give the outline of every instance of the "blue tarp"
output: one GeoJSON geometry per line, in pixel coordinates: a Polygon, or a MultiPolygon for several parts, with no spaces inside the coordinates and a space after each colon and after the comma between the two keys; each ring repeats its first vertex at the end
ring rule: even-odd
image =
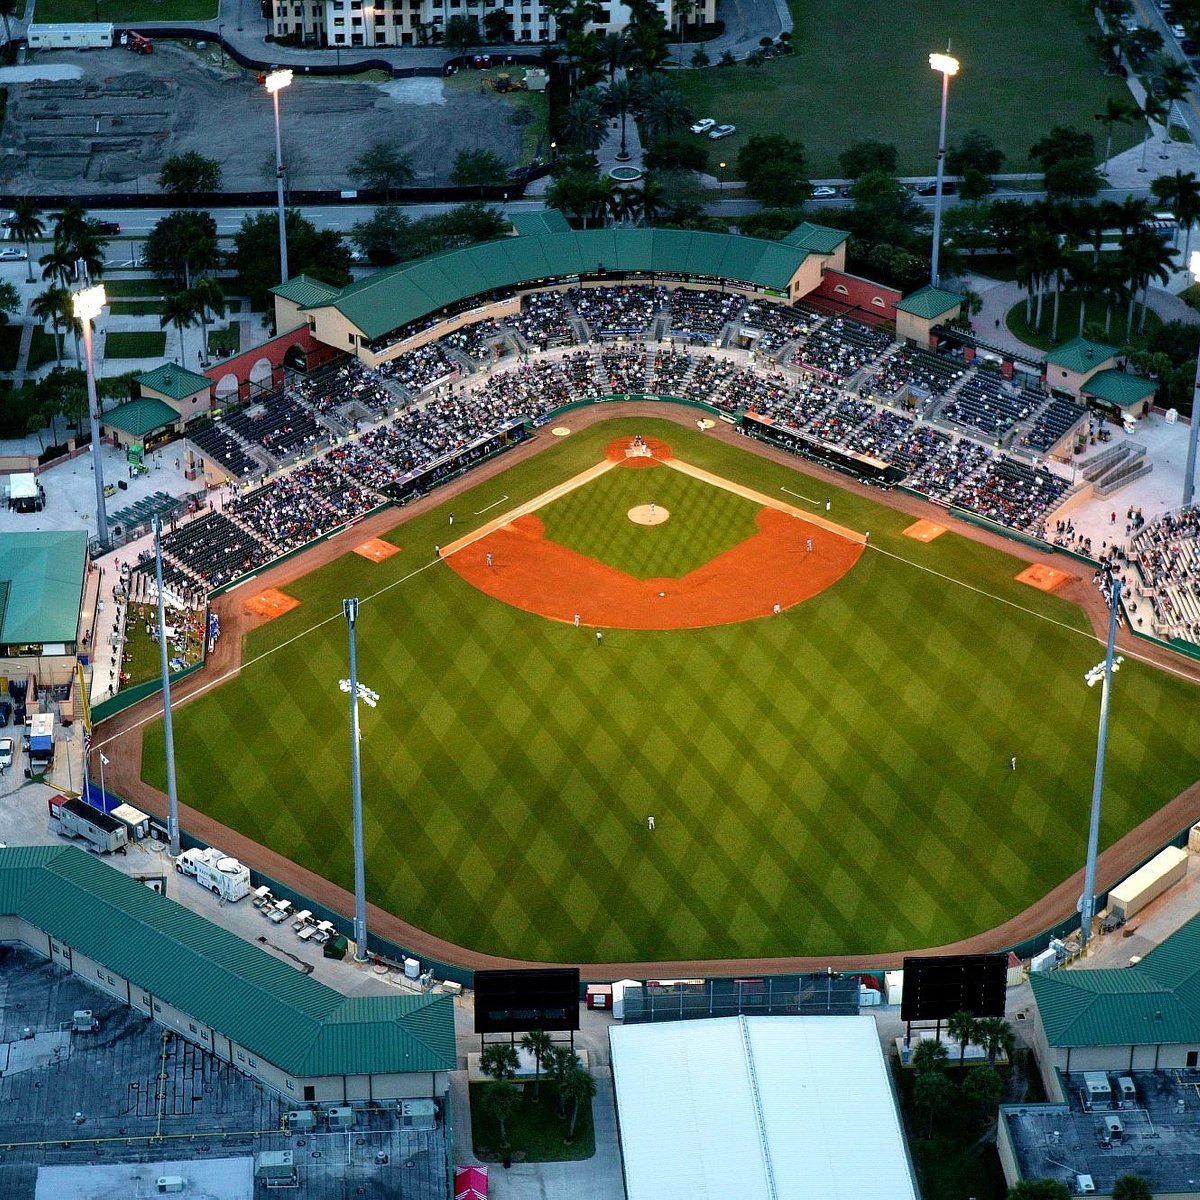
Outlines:
{"type": "Polygon", "coordinates": [[[53,740],[51,736],[47,735],[31,736],[30,743],[30,749],[32,752],[45,753],[51,753],[53,740]]]}
{"type": "Polygon", "coordinates": [[[104,812],[108,813],[125,802],[122,798],[106,791],[101,789],[95,781],[88,780],[85,785],[85,789],[82,798],[87,804],[104,812]]]}

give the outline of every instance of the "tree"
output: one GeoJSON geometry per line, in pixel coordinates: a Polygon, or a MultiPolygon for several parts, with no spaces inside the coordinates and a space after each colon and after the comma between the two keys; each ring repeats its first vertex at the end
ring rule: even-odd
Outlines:
{"type": "Polygon", "coordinates": [[[1105,151],[1100,173],[1106,174],[1111,151],[1113,127],[1118,124],[1131,125],[1140,114],[1140,107],[1123,98],[1119,99],[1110,98],[1106,101],[1105,112],[1094,114],[1094,118],[1104,126],[1106,135],[1105,151]]]}
{"type": "Polygon", "coordinates": [[[747,193],[752,197],[771,207],[782,207],[803,203],[812,191],[806,176],[807,165],[804,150],[800,143],[779,135],[753,135],[739,151],[737,158],[737,169],[741,178],[745,180],[747,193]]]}
{"type": "Polygon", "coordinates": [[[704,47],[702,45],[696,47],[691,56],[691,66],[696,69],[701,69],[710,65],[711,59],[704,47]]]}
{"type": "Polygon", "coordinates": [[[640,100],[638,90],[626,78],[614,80],[601,93],[601,107],[606,116],[619,118],[620,122],[621,139],[618,158],[623,161],[629,158],[627,148],[626,127],[628,114],[640,100]]]}
{"type": "Polygon", "coordinates": [[[491,151],[484,149],[463,149],[457,153],[451,179],[454,184],[461,186],[481,186],[501,184],[507,182],[507,171],[504,163],[491,151]]]}
{"type": "Polygon", "coordinates": [[[165,192],[177,196],[185,196],[190,199],[198,193],[212,193],[220,190],[222,181],[222,170],[218,161],[191,150],[168,157],[163,163],[159,177],[159,184],[165,192]]]}
{"type": "Polygon", "coordinates": [[[660,73],[642,78],[640,84],[641,96],[640,109],[644,141],[651,142],[660,138],[670,139],[685,133],[693,120],[693,113],[679,89],[672,79],[660,73]]]}
{"type": "Polygon", "coordinates": [[[978,1104],[985,1118],[989,1120],[993,1116],[1004,1090],[1004,1083],[1000,1075],[992,1066],[981,1066],[972,1070],[967,1077],[963,1086],[963,1093],[971,1100],[978,1104]]]}
{"type": "Polygon", "coordinates": [[[589,218],[595,215],[598,205],[603,202],[603,190],[595,172],[570,171],[555,178],[545,191],[545,202],[549,207],[556,208],[581,220],[585,229],[589,218]]]}
{"type": "Polygon", "coordinates": [[[378,207],[370,219],[354,224],[350,237],[375,265],[386,265],[439,252],[450,247],[459,247],[497,239],[509,229],[509,222],[500,211],[476,201],[454,207],[445,213],[411,221],[399,208],[387,206],[378,207]]]}
{"type": "Polygon", "coordinates": [[[385,142],[377,141],[359,155],[350,166],[348,174],[369,189],[386,193],[396,188],[404,187],[414,180],[414,172],[410,156],[400,152],[385,142]]]}
{"type": "Polygon", "coordinates": [[[42,267],[41,278],[45,280],[54,280],[64,286],[74,281],[76,262],[68,246],[57,239],[49,252],[40,256],[39,262],[42,267]]]}
{"type": "Polygon", "coordinates": [[[1128,234],[1122,239],[1121,256],[1125,269],[1125,276],[1129,283],[1129,296],[1126,333],[1127,341],[1132,335],[1133,314],[1136,295],[1140,289],[1142,296],[1142,312],[1138,331],[1144,330],[1148,300],[1149,284],[1156,279],[1164,285],[1169,281],[1174,262],[1175,251],[1164,242],[1155,231],[1141,226],[1128,234]]]}
{"type": "Polygon", "coordinates": [[[1183,63],[1173,58],[1164,58],[1160,77],[1162,82],[1161,97],[1167,102],[1169,111],[1168,134],[1171,125],[1175,123],[1177,102],[1185,99],[1189,95],[1192,77],[1189,68],[1183,63]]]}
{"type": "Polygon", "coordinates": [[[607,123],[598,94],[592,89],[588,89],[571,101],[563,115],[561,129],[563,139],[585,153],[594,155],[604,140],[607,130],[607,123]]]}
{"type": "Polygon", "coordinates": [[[548,1033],[541,1030],[533,1030],[524,1034],[521,1040],[521,1047],[533,1055],[535,1063],[535,1101],[540,1098],[540,1076],[543,1064],[552,1048],[553,1043],[548,1033]]]}
{"type": "Polygon", "coordinates": [[[910,1058],[911,1067],[916,1075],[943,1073],[948,1059],[948,1050],[943,1042],[936,1038],[924,1038],[912,1051],[910,1058]]]}
{"type": "Polygon", "coordinates": [[[1155,124],[1163,124],[1168,114],[1167,105],[1158,97],[1149,92],[1145,97],[1140,112],[1141,119],[1145,122],[1145,127],[1142,142],[1142,151],[1139,172],[1144,172],[1146,168],[1146,157],[1149,143],[1153,135],[1155,124]]]}
{"type": "Polygon", "coordinates": [[[1152,181],[1151,189],[1156,197],[1173,208],[1177,227],[1175,244],[1178,245],[1178,231],[1185,228],[1186,234],[1183,262],[1189,262],[1192,226],[1200,217],[1200,184],[1195,173],[1177,170],[1173,176],[1160,177],[1152,181]]]}
{"type": "Polygon", "coordinates": [[[215,317],[225,316],[226,308],[225,294],[218,280],[212,277],[203,277],[197,281],[188,293],[202,328],[203,347],[202,358],[207,359],[209,350],[208,323],[210,313],[215,317]]]}
{"type": "MultiPolygon", "coordinates": [[[[261,212],[246,216],[234,237],[235,247],[230,259],[238,274],[238,285],[257,309],[267,309],[271,299],[269,289],[280,281],[278,226],[276,213],[261,212]]],[[[348,250],[337,231],[319,231],[299,211],[288,209],[285,217],[290,267],[294,276],[304,273],[338,288],[350,282],[348,250]]]]}
{"type": "Polygon", "coordinates": [[[1007,1200],[1071,1200],[1071,1194],[1068,1188],[1058,1180],[1049,1179],[1021,1180],[1007,1191],[1007,1200]]]}
{"type": "Polygon", "coordinates": [[[1117,1178],[1113,1183],[1112,1200],[1152,1200],[1152,1191],[1147,1181],[1143,1178],[1135,1174],[1127,1174],[1117,1178]]]}
{"type": "Polygon", "coordinates": [[[31,243],[44,235],[45,228],[40,209],[32,199],[20,198],[14,202],[12,224],[13,237],[23,243],[27,257],[27,282],[34,282],[31,243]]]}
{"type": "Polygon", "coordinates": [[[558,1116],[565,1118],[567,1098],[565,1085],[568,1078],[575,1070],[580,1069],[580,1061],[573,1048],[566,1045],[558,1045],[551,1048],[546,1059],[548,1071],[555,1083],[558,1094],[558,1116]]]}
{"type": "Polygon", "coordinates": [[[1058,199],[1074,197],[1087,198],[1095,195],[1102,185],[1102,181],[1095,168],[1094,142],[1091,135],[1067,126],[1055,126],[1048,135],[1032,145],[1029,152],[1030,159],[1042,167],[1046,192],[1058,199]]]}
{"type": "Polygon", "coordinates": [[[514,1047],[507,1043],[493,1042],[484,1047],[480,1056],[480,1069],[486,1074],[497,1080],[510,1080],[515,1077],[519,1064],[518,1056],[514,1047]]]}
{"type": "Polygon", "coordinates": [[[965,1053],[970,1043],[975,1040],[977,1029],[977,1022],[972,1012],[961,1010],[951,1015],[947,1023],[947,1033],[959,1043],[959,1067],[960,1087],[965,1069],[965,1053]]]}
{"type": "Polygon", "coordinates": [[[686,25],[688,18],[692,16],[696,7],[695,0],[675,0],[673,10],[678,17],[679,25],[679,63],[683,62],[686,25]]]}
{"type": "Polygon", "coordinates": [[[507,1122],[517,1105],[519,1098],[519,1090],[516,1085],[506,1080],[499,1080],[485,1085],[482,1102],[485,1109],[496,1121],[499,1128],[501,1149],[507,1149],[509,1145],[507,1130],[507,1122]]]}
{"type": "Polygon", "coordinates": [[[569,1144],[573,1143],[580,1106],[585,1103],[590,1104],[596,1094],[597,1086],[594,1076],[582,1066],[576,1065],[560,1086],[560,1090],[570,1104],[571,1108],[568,1130],[565,1141],[569,1144]]]}
{"type": "Polygon", "coordinates": [[[189,290],[167,296],[164,302],[163,311],[160,317],[160,328],[165,329],[169,325],[174,324],[178,331],[180,340],[180,362],[184,363],[185,358],[184,341],[184,330],[200,322],[194,295],[189,290]]]}
{"type": "Polygon", "coordinates": [[[447,49],[458,54],[463,54],[472,47],[478,45],[480,41],[479,25],[477,17],[457,15],[450,17],[445,26],[444,43],[447,49]]]}
{"type": "Polygon", "coordinates": [[[73,313],[71,293],[64,286],[53,284],[32,300],[29,313],[42,324],[49,323],[54,331],[57,349],[55,362],[62,362],[62,330],[70,325],[73,318],[73,313]]]}
{"type": "MultiPolygon", "coordinates": [[[[927,1115],[926,1139],[932,1137],[933,1122],[937,1114],[953,1103],[956,1091],[949,1079],[939,1071],[930,1071],[918,1075],[914,1081],[913,1096],[915,1105],[927,1115]]],[[[927,1044],[941,1044],[923,1042],[918,1050],[927,1044]]]]}
{"type": "Polygon", "coordinates": [[[56,367],[35,384],[35,396],[38,410],[45,424],[49,426],[53,443],[58,445],[57,419],[64,416],[71,428],[78,429],[87,412],[86,376],[84,370],[56,367]]]}
{"type": "Polygon", "coordinates": [[[1002,170],[1005,156],[989,135],[979,130],[971,130],[946,152],[945,170],[954,175],[962,175],[972,170],[989,177],[1002,170]]]}
{"type": "Polygon", "coordinates": [[[146,239],[143,250],[143,262],[159,279],[179,290],[191,288],[195,274],[214,269],[220,261],[220,256],[216,222],[210,212],[199,210],[177,210],[168,214],[157,222],[146,239]]]}
{"type": "Polygon", "coordinates": [[[501,8],[497,8],[486,13],[483,18],[483,26],[487,39],[491,42],[505,42],[511,40],[513,21],[511,14],[501,8]]]}
{"type": "Polygon", "coordinates": [[[16,10],[15,0],[0,0],[0,17],[3,21],[5,33],[5,53],[7,61],[12,61],[14,49],[12,44],[10,19],[16,10]]]}
{"type": "Polygon", "coordinates": [[[662,138],[652,142],[643,155],[643,165],[649,170],[676,170],[705,171],[708,165],[708,151],[700,141],[662,138]]]}
{"type": "Polygon", "coordinates": [[[1011,1059],[1015,1044],[1015,1038],[1011,1025],[1004,1017],[991,1016],[979,1019],[976,1040],[986,1051],[989,1067],[994,1067],[998,1056],[1002,1051],[1007,1058],[1011,1059]]]}
{"type": "Polygon", "coordinates": [[[610,81],[615,78],[616,72],[624,65],[626,52],[624,37],[621,32],[608,32],[601,41],[601,49],[606,70],[610,81]]]}

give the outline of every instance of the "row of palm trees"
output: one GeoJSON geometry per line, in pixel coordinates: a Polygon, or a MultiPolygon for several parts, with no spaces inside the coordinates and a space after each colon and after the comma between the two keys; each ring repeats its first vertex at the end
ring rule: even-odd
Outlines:
{"type": "Polygon", "coordinates": [[[582,89],[569,104],[563,115],[561,131],[565,140],[587,154],[594,154],[605,139],[608,120],[616,116],[621,122],[621,158],[627,157],[627,118],[632,115],[640,120],[643,131],[648,139],[670,138],[682,133],[692,119],[691,112],[678,87],[667,75],[655,71],[613,79],[605,87],[593,86],[582,89]]]}
{"type": "Polygon", "coordinates": [[[200,276],[186,290],[166,296],[160,320],[160,327],[164,329],[169,325],[175,325],[179,333],[182,359],[183,338],[185,329],[198,324],[201,326],[203,343],[202,359],[208,359],[208,326],[210,320],[224,316],[226,311],[226,298],[220,282],[211,276],[200,276]]]}

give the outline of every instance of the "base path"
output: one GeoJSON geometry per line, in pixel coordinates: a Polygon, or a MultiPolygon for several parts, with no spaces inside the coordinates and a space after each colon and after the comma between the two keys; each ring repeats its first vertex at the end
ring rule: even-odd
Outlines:
{"type": "MultiPolygon", "coordinates": [[[[938,947],[898,947],[872,954],[633,962],[578,963],[585,979],[689,977],[702,974],[752,976],[769,972],[792,973],[826,969],[869,969],[901,966],[905,953],[984,953],[1003,949],[1046,930],[1073,912],[1083,884],[1082,868],[1023,911],[993,929],[938,947]]],[[[558,443],[546,428],[525,443],[401,509],[385,509],[343,533],[261,573],[255,585],[283,587],[407,521],[558,443]]],[[[720,422],[705,435],[919,519],[932,520],[962,537],[1003,551],[1015,559],[1057,567],[1063,558],[965,522],[929,502],[895,492],[885,493],[770,445],[744,437],[720,422]]],[[[180,805],[181,824],[198,840],[220,847],[255,869],[341,914],[354,913],[354,894],[185,804],[180,805]]],[[[109,754],[108,784],[137,808],[164,819],[167,797],[141,779],[143,725],[162,716],[161,696],[152,696],[99,724],[94,744],[109,754]]],[[[1200,816],[1199,782],[1177,796],[1146,821],[1099,854],[1097,889],[1107,889],[1200,816]]],[[[222,635],[203,669],[172,686],[173,703],[179,706],[240,670],[244,635],[267,619],[246,613],[237,591],[214,598],[212,607],[220,616],[222,635]]],[[[417,955],[474,969],[545,965],[483,953],[442,939],[372,904],[368,916],[370,930],[417,955]]],[[[651,417],[694,428],[692,413],[645,401],[619,401],[572,412],[572,427],[578,431],[611,419],[651,417]]],[[[1199,682],[1200,664],[1119,631],[1120,650],[1199,682]]],[[[1072,577],[1057,593],[1077,603],[1087,614],[1101,652],[1109,615],[1097,588],[1072,577]]]]}

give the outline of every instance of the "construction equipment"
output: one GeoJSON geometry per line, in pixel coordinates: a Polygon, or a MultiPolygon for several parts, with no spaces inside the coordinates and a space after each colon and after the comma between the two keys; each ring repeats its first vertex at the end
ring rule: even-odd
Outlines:
{"type": "Polygon", "coordinates": [[[121,34],[121,44],[133,53],[148,55],[153,53],[153,44],[151,40],[133,30],[127,30],[121,34]]]}
{"type": "Polygon", "coordinates": [[[513,80],[508,73],[500,73],[492,81],[492,89],[498,93],[506,93],[527,90],[529,85],[523,80],[513,80]]]}

